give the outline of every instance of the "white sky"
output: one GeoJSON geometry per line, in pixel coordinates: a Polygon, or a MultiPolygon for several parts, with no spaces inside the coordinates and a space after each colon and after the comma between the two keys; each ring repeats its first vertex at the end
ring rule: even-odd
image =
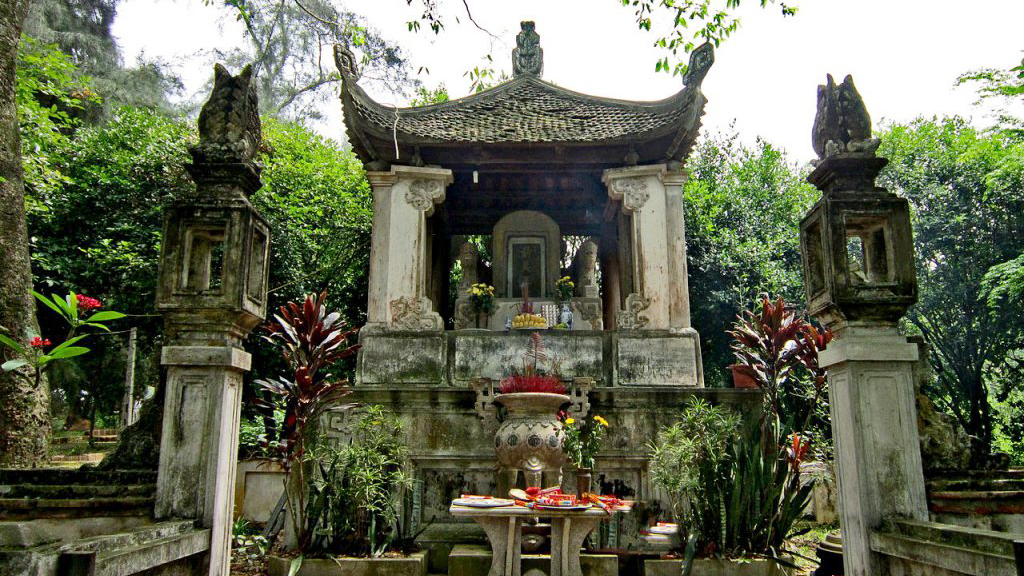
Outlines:
{"type": "MultiPolygon", "coordinates": [[[[785,19],[774,6],[761,11],[756,0],[744,0],[742,27],[716,51],[716,62],[702,84],[707,100],[704,132],[726,129],[731,121],[748,142],[758,135],[786,149],[794,161],[811,159],[810,131],[815,111],[816,87],[830,71],[838,80],[851,73],[876,124],[881,120],[906,121],[921,115],[956,114],[972,117],[979,126],[991,123],[982,111],[970,105],[976,99],[971,87],[952,87],[958,74],[981,67],[1010,68],[1024,58],[1024,0],[793,0],[800,12],[785,19]]],[[[477,21],[501,38],[492,48],[496,67],[511,70],[511,53],[520,20],[535,20],[544,53],[544,78],[570,89],[595,95],[636,100],[658,100],[679,90],[680,78],[654,71],[654,63],[662,53],[651,46],[657,35],[636,30],[632,9],[622,7],[620,0],[468,0],[477,21]]],[[[241,42],[241,27],[219,7],[205,5],[199,0],[123,0],[113,30],[129,63],[143,50],[148,57],[186,58],[178,70],[193,93],[212,75],[211,63],[196,56],[202,49],[227,49],[241,42]]],[[[436,36],[426,28],[417,34],[408,32],[406,22],[417,18],[422,10],[418,0],[410,8],[404,0],[350,0],[347,8],[366,17],[385,37],[403,47],[415,69],[425,65],[431,71],[419,77],[429,88],[444,82],[453,98],[469,92],[464,72],[482,63],[490,48],[490,38],[466,22],[459,0],[447,0],[447,30],[436,36]]],[[[318,130],[339,140],[343,139],[339,105],[325,104],[326,121],[318,130]]],[[[370,91],[381,102],[405,105],[401,97],[370,91]]]]}

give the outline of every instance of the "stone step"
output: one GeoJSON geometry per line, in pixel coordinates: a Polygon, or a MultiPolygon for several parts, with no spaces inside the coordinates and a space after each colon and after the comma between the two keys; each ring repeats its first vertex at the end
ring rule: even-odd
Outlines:
{"type": "Polygon", "coordinates": [[[86,468],[73,470],[51,469],[0,469],[0,485],[21,485],[25,484],[40,485],[99,484],[121,485],[138,484],[154,484],[158,473],[154,470],[103,471],[86,468]]]}
{"type": "Polygon", "coordinates": [[[95,552],[100,553],[137,546],[146,543],[186,533],[194,529],[194,520],[175,520],[156,523],[111,534],[78,540],[64,548],[78,552],[95,552]]]}
{"type": "Polygon", "coordinates": [[[954,478],[928,482],[927,486],[928,492],[942,492],[965,491],[975,492],[984,491],[1007,491],[1024,490],[1024,478],[1010,477],[1006,478],[954,478]]]}
{"type": "Polygon", "coordinates": [[[150,514],[154,503],[154,496],[134,496],[122,497],[113,497],[79,498],[0,498],[0,520],[26,520],[38,518],[75,518],[95,516],[141,516],[150,514]]]}
{"type": "Polygon", "coordinates": [[[41,485],[25,484],[17,485],[0,485],[0,497],[7,499],[28,498],[56,499],[60,498],[77,499],[101,497],[138,496],[151,496],[155,493],[156,484],[148,484],[110,485],[84,484],[58,485],[45,484],[41,485]]]}

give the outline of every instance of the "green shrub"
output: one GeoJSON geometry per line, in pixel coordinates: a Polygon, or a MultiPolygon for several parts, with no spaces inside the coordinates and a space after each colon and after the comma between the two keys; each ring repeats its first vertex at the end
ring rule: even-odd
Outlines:
{"type": "Polygon", "coordinates": [[[401,532],[399,512],[402,495],[412,485],[412,478],[407,471],[408,450],[403,439],[402,423],[397,416],[377,406],[366,406],[353,411],[350,418],[351,440],[347,445],[338,448],[320,444],[312,450],[307,460],[314,468],[308,487],[307,528],[312,538],[306,554],[339,554],[357,556],[380,556],[398,539],[401,532]]]}

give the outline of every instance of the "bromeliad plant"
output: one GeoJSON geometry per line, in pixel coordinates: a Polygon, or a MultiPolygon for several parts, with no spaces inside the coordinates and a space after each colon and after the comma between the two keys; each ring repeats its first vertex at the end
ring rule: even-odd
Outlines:
{"type": "Polygon", "coordinates": [[[329,369],[337,362],[356,353],[359,345],[349,345],[348,340],[358,329],[348,329],[338,312],[328,313],[325,304],[327,291],[318,295],[309,295],[301,305],[293,302],[281,307],[267,327],[268,334],[263,338],[281,349],[281,353],[289,368],[288,376],[259,380],[255,383],[271,395],[275,400],[258,402],[264,409],[271,410],[280,405],[285,414],[276,449],[276,453],[286,472],[286,492],[300,551],[309,545],[312,536],[305,518],[307,485],[304,457],[311,440],[311,432],[322,415],[330,411],[343,411],[351,408],[353,404],[339,404],[340,400],[350,392],[347,386],[347,379],[333,376],[329,369]]]}
{"type": "Polygon", "coordinates": [[[832,333],[827,328],[821,331],[789,310],[781,297],[774,302],[764,297],[760,304],[760,311],[745,311],[737,320],[729,334],[735,339],[732,347],[738,363],[734,369],[753,379],[764,393],[766,412],[778,418],[792,430],[800,432],[806,429],[826,391],[825,371],[818,365],[818,354],[832,339],[832,333]]]}
{"type": "Polygon", "coordinates": [[[563,445],[563,451],[568,459],[579,469],[593,469],[595,464],[595,458],[600,448],[605,433],[609,425],[608,421],[598,414],[589,419],[577,419],[564,412],[560,414],[563,425],[564,440],[563,445]]]}
{"type": "Polygon", "coordinates": [[[68,326],[68,332],[63,342],[47,351],[52,344],[51,340],[38,335],[31,335],[28,347],[24,346],[11,336],[0,334],[0,342],[15,353],[17,357],[0,364],[0,370],[13,371],[32,379],[35,386],[41,385],[43,375],[52,362],[71,358],[88,353],[91,349],[76,345],[91,334],[75,334],[80,328],[87,327],[109,332],[110,328],[104,323],[126,317],[123,313],[112,311],[93,312],[104,305],[94,298],[72,292],[62,297],[52,294],[48,297],[33,291],[34,298],[61,316],[68,326]],[[31,375],[27,375],[17,369],[27,367],[31,369],[31,375]]]}

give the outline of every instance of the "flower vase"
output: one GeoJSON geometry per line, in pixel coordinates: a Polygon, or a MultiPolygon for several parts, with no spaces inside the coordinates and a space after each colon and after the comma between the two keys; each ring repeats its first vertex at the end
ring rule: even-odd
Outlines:
{"type": "Polygon", "coordinates": [[[591,492],[592,478],[592,468],[577,468],[576,474],[577,492],[577,497],[582,497],[591,492]]]}

